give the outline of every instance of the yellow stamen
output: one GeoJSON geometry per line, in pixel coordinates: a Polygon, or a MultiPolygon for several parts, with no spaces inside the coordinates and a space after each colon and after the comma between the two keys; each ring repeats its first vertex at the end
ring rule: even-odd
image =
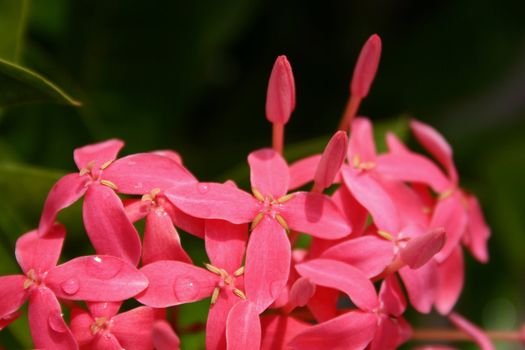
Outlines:
{"type": "Polygon", "coordinates": [[[233,291],[234,294],[244,300],[246,300],[247,299],[245,294],[240,290],[236,288],[234,288],[233,291]]]}
{"type": "Polygon", "coordinates": [[[294,197],[294,194],[292,193],[290,194],[288,194],[281,197],[277,199],[277,202],[282,204],[283,203],[284,203],[290,200],[294,197]]]}
{"type": "Polygon", "coordinates": [[[151,192],[143,195],[141,199],[143,200],[141,201],[154,201],[157,195],[161,192],[160,188],[154,188],[151,192]]]}
{"type": "Polygon", "coordinates": [[[23,287],[24,289],[28,289],[33,283],[33,280],[29,279],[26,279],[24,282],[23,287]]]}
{"type": "Polygon", "coordinates": [[[265,200],[265,198],[256,188],[252,187],[252,192],[253,194],[259,201],[264,202],[265,200]]]}
{"type": "Polygon", "coordinates": [[[277,214],[276,213],[275,218],[279,223],[286,231],[288,234],[289,230],[289,227],[284,219],[281,215],[277,214]]]}
{"type": "Polygon", "coordinates": [[[359,155],[355,154],[357,155],[354,155],[352,162],[354,167],[357,168],[359,168],[360,164],[360,159],[359,155]]]}
{"type": "Polygon", "coordinates": [[[215,287],[212,294],[211,299],[211,305],[214,305],[216,302],[218,298],[220,292],[220,288],[219,287],[215,287]]]}
{"type": "Polygon", "coordinates": [[[113,189],[113,190],[117,190],[118,189],[116,185],[112,182],[108,180],[100,180],[100,182],[101,184],[109,187],[113,189]]]}
{"type": "Polygon", "coordinates": [[[389,233],[385,231],[381,230],[379,230],[377,231],[378,235],[379,235],[383,238],[387,239],[387,240],[391,241],[393,240],[393,236],[389,233]]]}
{"type": "Polygon", "coordinates": [[[206,263],[204,263],[204,266],[211,272],[220,276],[222,276],[222,270],[210,264],[206,263]]]}
{"type": "Polygon", "coordinates": [[[94,335],[100,331],[103,327],[106,322],[107,318],[105,317],[97,317],[99,318],[95,318],[95,323],[90,326],[90,330],[93,335],[94,335]]]}
{"type": "Polygon", "coordinates": [[[442,200],[446,199],[451,196],[454,192],[454,189],[450,189],[443,192],[438,195],[438,200],[442,200]]]}
{"type": "Polygon", "coordinates": [[[235,271],[233,275],[236,277],[238,277],[244,274],[245,268],[243,265],[242,267],[241,267],[235,271]]]}
{"type": "Polygon", "coordinates": [[[106,169],[113,161],[114,160],[108,160],[110,161],[105,162],[101,167],[102,170],[106,169]]]}
{"type": "Polygon", "coordinates": [[[264,213],[261,212],[257,214],[253,221],[251,225],[250,230],[253,231],[263,218],[264,217],[264,213]]]}

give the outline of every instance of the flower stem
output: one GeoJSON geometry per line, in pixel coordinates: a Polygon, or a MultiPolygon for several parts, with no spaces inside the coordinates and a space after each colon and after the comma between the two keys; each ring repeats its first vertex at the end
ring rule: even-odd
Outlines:
{"type": "Polygon", "coordinates": [[[273,123],[273,136],[272,134],[273,149],[277,152],[282,155],[283,154],[284,134],[284,124],[280,123],[273,123]]]}
{"type": "Polygon", "coordinates": [[[345,111],[339,125],[339,130],[348,131],[352,121],[356,114],[358,110],[359,106],[361,102],[361,98],[354,96],[350,96],[350,97],[347,103],[345,111]]]}

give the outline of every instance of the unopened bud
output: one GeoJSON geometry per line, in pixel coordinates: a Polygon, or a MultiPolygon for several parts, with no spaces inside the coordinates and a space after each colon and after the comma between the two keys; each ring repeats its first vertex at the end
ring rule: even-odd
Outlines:
{"type": "Polygon", "coordinates": [[[314,181],[314,187],[317,191],[321,191],[331,186],[346,156],[348,145],[348,139],[345,131],[337,131],[332,137],[325,148],[315,174],[314,181]]]}
{"type": "Polygon", "coordinates": [[[363,98],[367,96],[371,85],[376,75],[381,53],[381,39],[376,33],[367,40],[360,53],[355,67],[351,84],[351,94],[356,97],[363,98]]]}
{"type": "Polygon", "coordinates": [[[266,117],[270,122],[285,125],[288,121],[291,114],[295,107],[295,87],[292,69],[285,55],[281,55],[275,61],[269,81],[268,86],[266,104],[266,117]]]}

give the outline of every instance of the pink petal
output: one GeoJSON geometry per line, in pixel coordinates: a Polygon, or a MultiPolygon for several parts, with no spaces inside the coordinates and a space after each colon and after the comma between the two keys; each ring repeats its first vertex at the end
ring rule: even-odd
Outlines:
{"type": "Polygon", "coordinates": [[[122,347],[119,342],[114,335],[110,333],[107,333],[103,335],[105,336],[98,335],[91,344],[91,349],[104,350],[122,350],[122,347]]]}
{"type": "Polygon", "coordinates": [[[36,230],[31,231],[23,235],[17,240],[15,250],[16,258],[23,271],[27,274],[28,271],[32,269],[39,275],[54,267],[57,263],[60,256],[66,232],[63,225],[55,224],[51,228],[44,237],[39,238],[36,230]]]}
{"type": "Polygon", "coordinates": [[[452,182],[457,185],[458,179],[457,171],[454,164],[452,150],[450,146],[441,134],[439,133],[431,126],[416,120],[411,120],[410,126],[416,138],[423,147],[440,162],[447,171],[452,182]]]}
{"type": "Polygon", "coordinates": [[[340,292],[337,290],[320,286],[316,286],[314,295],[310,299],[307,306],[310,311],[318,322],[323,322],[327,320],[331,319],[337,316],[339,312],[337,309],[337,302],[339,298],[340,292]]]}
{"type": "Polygon", "coordinates": [[[83,218],[85,227],[89,237],[97,253],[104,255],[111,255],[123,258],[135,265],[139,263],[141,251],[141,244],[137,231],[127,217],[122,203],[113,190],[106,186],[98,184],[93,184],[88,190],[85,197],[83,207],[83,218]]]}
{"type": "Polygon", "coordinates": [[[29,290],[24,288],[24,283],[28,277],[21,275],[12,275],[8,276],[0,276],[0,319],[4,318],[16,312],[25,302],[29,296],[29,290]]]}
{"type": "Polygon", "coordinates": [[[218,220],[207,220],[205,226],[205,241],[206,251],[212,265],[225,270],[231,274],[241,267],[244,257],[246,247],[246,243],[248,239],[248,227],[246,224],[238,225],[232,224],[226,221],[218,220]]]}
{"type": "Polygon", "coordinates": [[[406,308],[407,303],[400,285],[395,273],[386,277],[382,283],[379,294],[379,299],[384,309],[385,314],[394,316],[398,317],[403,314],[406,308]]]}
{"type": "Polygon", "coordinates": [[[289,119],[291,114],[295,107],[295,84],[292,69],[285,55],[282,55],[277,57],[271,73],[268,85],[266,103],[266,116],[269,121],[273,123],[286,124],[289,119]]]}
{"type": "Polygon", "coordinates": [[[205,220],[187,214],[182,211],[169,202],[166,198],[162,197],[162,200],[157,197],[157,202],[161,202],[161,205],[171,218],[176,227],[180,228],[184,231],[188,233],[192,234],[200,238],[204,238],[204,228],[205,220]]]}
{"type": "Polygon", "coordinates": [[[112,318],[112,323],[111,332],[118,340],[122,348],[138,350],[149,350],[153,348],[152,331],[153,324],[156,320],[156,314],[154,309],[144,306],[142,307],[138,307],[123,313],[119,314],[112,318]]]}
{"type": "Polygon", "coordinates": [[[118,312],[123,302],[90,302],[86,302],[92,316],[95,317],[105,317],[109,319],[115,316],[118,312]]]}
{"type": "Polygon", "coordinates": [[[459,245],[443,262],[438,265],[438,281],[439,281],[435,305],[438,312],[444,315],[448,314],[452,309],[458,300],[463,288],[464,280],[464,263],[462,249],[459,245]]]}
{"type": "Polygon", "coordinates": [[[35,348],[59,350],[72,350],[79,348],[70,330],[62,317],[61,308],[55,296],[52,291],[46,288],[35,288],[31,294],[28,311],[29,317],[29,322],[31,333],[35,348]]]}
{"type": "Polygon", "coordinates": [[[289,344],[292,349],[311,350],[327,349],[334,350],[361,350],[365,348],[373,338],[377,328],[377,318],[374,314],[354,311],[342,315],[325,322],[313,326],[297,335],[289,344]]]}
{"type": "Polygon", "coordinates": [[[157,261],[143,267],[141,271],[149,281],[149,287],[136,297],[138,301],[146,305],[157,308],[161,308],[196,301],[211,296],[213,290],[217,285],[220,277],[204,269],[196,267],[192,265],[177,261],[157,261]]]}
{"type": "Polygon", "coordinates": [[[227,319],[226,334],[228,350],[260,349],[261,332],[261,328],[257,306],[249,301],[243,301],[238,303],[231,309],[227,319]]]}
{"type": "Polygon", "coordinates": [[[323,259],[315,259],[296,265],[296,269],[301,276],[309,278],[311,282],[323,286],[340,290],[348,295],[355,305],[364,310],[371,310],[377,307],[378,302],[376,292],[373,285],[367,277],[359,270],[352,266],[335,260],[323,259]]]}
{"type": "Polygon", "coordinates": [[[273,149],[265,148],[250,153],[248,157],[248,161],[250,168],[250,179],[252,188],[257,189],[263,196],[271,195],[276,199],[286,194],[288,189],[289,179],[289,171],[287,163],[282,156],[273,149]]]}
{"type": "Polygon", "coordinates": [[[434,209],[430,225],[431,228],[444,227],[446,234],[446,242],[444,246],[436,256],[437,261],[440,262],[444,260],[460,243],[460,241],[465,232],[467,221],[467,217],[460,193],[454,193],[452,196],[438,201],[434,209]]]}
{"type": "Polygon", "coordinates": [[[86,176],[81,176],[77,173],[72,173],[64,176],[57,181],[50,191],[47,197],[40,220],[38,229],[40,237],[41,236],[45,235],[53,224],[59,211],[71,205],[85,194],[90,179],[86,176]]]}
{"type": "Polygon", "coordinates": [[[279,212],[285,220],[290,228],[297,231],[307,233],[319,238],[332,239],[337,239],[349,235],[351,231],[351,227],[332,200],[327,196],[319,193],[303,192],[295,192],[292,198],[283,204],[279,210],[279,212]]]}
{"type": "Polygon", "coordinates": [[[305,185],[310,182],[313,181],[317,168],[322,156],[321,154],[317,154],[299,160],[293,163],[289,167],[289,172],[290,176],[289,183],[289,190],[294,190],[305,185]]]}
{"type": "Polygon", "coordinates": [[[411,152],[407,146],[399,139],[395,133],[389,131],[389,132],[386,133],[386,142],[388,149],[390,153],[398,154],[402,154],[411,153],[411,152]]]}
{"type": "Polygon", "coordinates": [[[183,165],[182,157],[181,156],[178,152],[171,150],[158,150],[156,151],[150,152],[150,153],[166,157],[174,161],[180,165],[183,165]]]}
{"type": "Polygon", "coordinates": [[[347,221],[351,223],[352,229],[352,236],[357,237],[363,234],[367,223],[368,216],[368,212],[354,197],[350,192],[346,186],[340,186],[332,196],[332,200],[340,210],[343,214],[347,221]]]}
{"type": "Polygon", "coordinates": [[[111,256],[84,256],[72,260],[49,270],[44,280],[46,285],[60,298],[68,300],[103,301],[120,301],[125,300],[134,296],[145,289],[148,285],[148,281],[144,275],[132,265],[122,259],[111,256]]]}
{"type": "Polygon", "coordinates": [[[348,148],[348,139],[345,131],[337,131],[332,137],[325,148],[315,174],[315,178],[314,180],[316,188],[321,191],[332,185],[346,157],[346,153],[348,148]]]}
{"type": "Polygon", "coordinates": [[[7,315],[0,318],[0,331],[2,330],[16,320],[22,315],[22,312],[20,311],[7,315]]]}
{"type": "Polygon", "coordinates": [[[395,153],[382,154],[377,159],[377,172],[386,177],[401,181],[423,183],[428,185],[436,192],[440,193],[449,189],[452,185],[439,168],[427,158],[418,154],[412,153],[405,153],[401,154],[395,153]]]}
{"type": "Polygon", "coordinates": [[[286,284],[289,276],[291,257],[291,249],[289,240],[283,227],[275,220],[265,216],[252,232],[248,245],[246,255],[246,261],[244,278],[246,296],[253,304],[258,313],[263,312],[266,308],[272,304],[286,284]]]}
{"type": "Polygon", "coordinates": [[[308,278],[300,277],[293,284],[290,290],[289,297],[289,301],[291,305],[296,306],[302,307],[306,305],[315,293],[316,287],[308,278]]]}
{"type": "Polygon", "coordinates": [[[123,203],[126,214],[129,220],[133,223],[142,219],[147,216],[150,210],[151,205],[151,201],[147,200],[135,199],[123,199],[123,203]]]}
{"type": "Polygon", "coordinates": [[[116,139],[111,139],[109,140],[81,147],[74,150],[74,159],[78,169],[82,169],[87,168],[89,163],[93,162],[95,163],[95,167],[99,168],[107,162],[115,160],[117,155],[124,145],[123,141],[116,139]]]}
{"type": "Polygon", "coordinates": [[[155,349],[160,350],[179,350],[180,346],[180,340],[167,321],[163,320],[159,320],[155,322],[152,331],[152,336],[155,349]]]}
{"type": "Polygon", "coordinates": [[[149,153],[142,153],[140,154],[134,154],[120,159],[111,164],[104,172],[103,178],[109,180],[114,183],[120,193],[133,194],[146,194],[157,188],[164,190],[180,183],[195,183],[196,179],[182,166],[169,158],[149,153]]]}
{"type": "Polygon", "coordinates": [[[411,186],[396,180],[388,180],[382,179],[381,184],[384,190],[389,194],[397,208],[400,216],[401,227],[405,226],[414,225],[424,227],[428,227],[430,219],[430,216],[428,210],[430,206],[426,206],[425,203],[418,192],[411,186]]]}
{"type": "Polygon", "coordinates": [[[392,199],[377,180],[368,173],[356,173],[350,169],[344,169],[342,172],[344,182],[357,201],[370,212],[376,226],[380,229],[395,235],[399,230],[399,215],[392,199]]]}
{"type": "Polygon", "coordinates": [[[443,248],[446,238],[445,232],[443,228],[438,228],[430,231],[430,232],[420,235],[412,237],[405,246],[400,249],[400,255],[402,260],[412,269],[417,269],[425,264],[436,254],[443,248]]]}
{"type": "Polygon", "coordinates": [[[191,264],[191,259],[181,245],[179,234],[173,225],[170,217],[162,207],[158,207],[151,210],[147,217],[143,243],[142,260],[142,264],[145,265],[160,260],[176,260],[185,262],[191,264]]]}
{"type": "Polygon", "coordinates": [[[294,318],[282,315],[269,315],[261,318],[262,334],[262,339],[261,350],[290,349],[287,345],[296,335],[304,331],[310,327],[310,325],[304,322],[297,320],[294,318]]]}
{"type": "Polygon", "coordinates": [[[326,259],[337,260],[353,266],[363,272],[367,278],[371,278],[380,274],[392,261],[394,257],[394,251],[392,242],[380,238],[375,236],[371,236],[367,235],[346,241],[333,246],[325,251],[320,257],[326,259]]]}
{"type": "Polygon", "coordinates": [[[386,315],[381,315],[378,327],[373,339],[370,345],[370,350],[393,350],[397,348],[398,342],[398,330],[397,323],[386,315]]]}
{"type": "Polygon", "coordinates": [[[94,318],[93,318],[89,312],[78,307],[74,307],[71,311],[71,316],[70,327],[73,335],[81,348],[88,345],[94,340],[95,336],[91,331],[90,328],[95,322],[94,318]]]}
{"type": "Polygon", "coordinates": [[[371,85],[375,77],[379,63],[381,52],[381,39],[377,34],[373,34],[364,45],[360,53],[355,67],[351,84],[351,94],[358,97],[363,98],[367,96],[371,85]]]}
{"type": "Polygon", "coordinates": [[[206,326],[206,350],[219,350],[226,349],[226,324],[229,312],[235,304],[242,301],[242,300],[225,288],[222,288],[220,292],[215,304],[211,305],[208,315],[206,326]]]}
{"type": "Polygon", "coordinates": [[[410,302],[415,309],[421,313],[429,313],[435,301],[437,290],[437,267],[434,261],[433,260],[416,270],[414,270],[406,266],[398,271],[404,283],[410,302]]]}
{"type": "Polygon", "coordinates": [[[360,161],[375,161],[376,155],[376,150],[374,138],[373,136],[372,125],[369,119],[365,118],[357,118],[352,121],[349,143],[348,155],[348,160],[351,164],[356,156],[358,156],[360,161]]]}
{"type": "Polygon", "coordinates": [[[483,214],[480,204],[476,197],[471,195],[467,195],[466,199],[468,203],[467,216],[468,216],[467,229],[464,238],[469,249],[474,257],[479,261],[483,263],[487,263],[489,258],[487,248],[487,242],[490,236],[490,229],[486,223],[483,214]]]}
{"type": "Polygon", "coordinates": [[[469,335],[474,341],[478,345],[479,345],[481,350],[494,350],[495,348],[490,339],[484,332],[475,325],[458,314],[456,313],[451,313],[449,316],[449,320],[459,329],[463,331],[469,335]]]}
{"type": "Polygon", "coordinates": [[[166,197],[178,208],[188,214],[199,218],[212,219],[222,219],[236,224],[247,223],[252,221],[260,209],[260,202],[251,195],[241,190],[229,185],[214,183],[200,183],[198,184],[184,184],[173,187],[165,192],[166,197]]]}

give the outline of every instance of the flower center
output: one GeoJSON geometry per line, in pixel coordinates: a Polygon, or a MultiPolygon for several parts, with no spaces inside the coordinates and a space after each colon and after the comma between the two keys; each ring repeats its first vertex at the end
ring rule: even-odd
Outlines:
{"type": "Polygon", "coordinates": [[[253,230],[259,223],[265,215],[267,215],[276,220],[283,226],[288,233],[289,228],[284,218],[279,214],[280,208],[281,210],[283,204],[293,198],[293,194],[288,194],[280,197],[276,199],[271,195],[264,196],[255,188],[251,188],[254,195],[263,205],[261,210],[256,216],[253,221],[251,225],[251,230],[253,230]]]}
{"type": "Polygon", "coordinates": [[[38,286],[41,284],[42,280],[41,276],[36,273],[34,269],[31,269],[26,273],[27,279],[25,280],[23,285],[24,289],[27,289],[34,285],[34,286],[38,286]]]}
{"type": "Polygon", "coordinates": [[[109,330],[109,323],[106,317],[99,317],[95,318],[95,323],[91,324],[90,329],[92,335],[95,335],[100,332],[104,332],[109,330]]]}
{"type": "Polygon", "coordinates": [[[117,190],[117,186],[112,182],[108,180],[101,179],[101,175],[103,170],[107,168],[113,161],[111,160],[105,163],[99,168],[96,167],[96,161],[92,160],[85,167],[80,170],[79,175],[82,176],[87,175],[91,178],[92,182],[99,182],[103,185],[107,186],[113,189],[113,190],[117,190]]]}
{"type": "Polygon", "coordinates": [[[244,267],[237,269],[231,276],[226,270],[217,267],[210,264],[205,263],[205,267],[211,272],[221,277],[219,281],[212,294],[211,304],[214,305],[218,297],[221,290],[225,288],[229,289],[235,295],[240,298],[245,300],[246,296],[243,291],[235,287],[235,277],[238,277],[244,274],[244,267]]]}

